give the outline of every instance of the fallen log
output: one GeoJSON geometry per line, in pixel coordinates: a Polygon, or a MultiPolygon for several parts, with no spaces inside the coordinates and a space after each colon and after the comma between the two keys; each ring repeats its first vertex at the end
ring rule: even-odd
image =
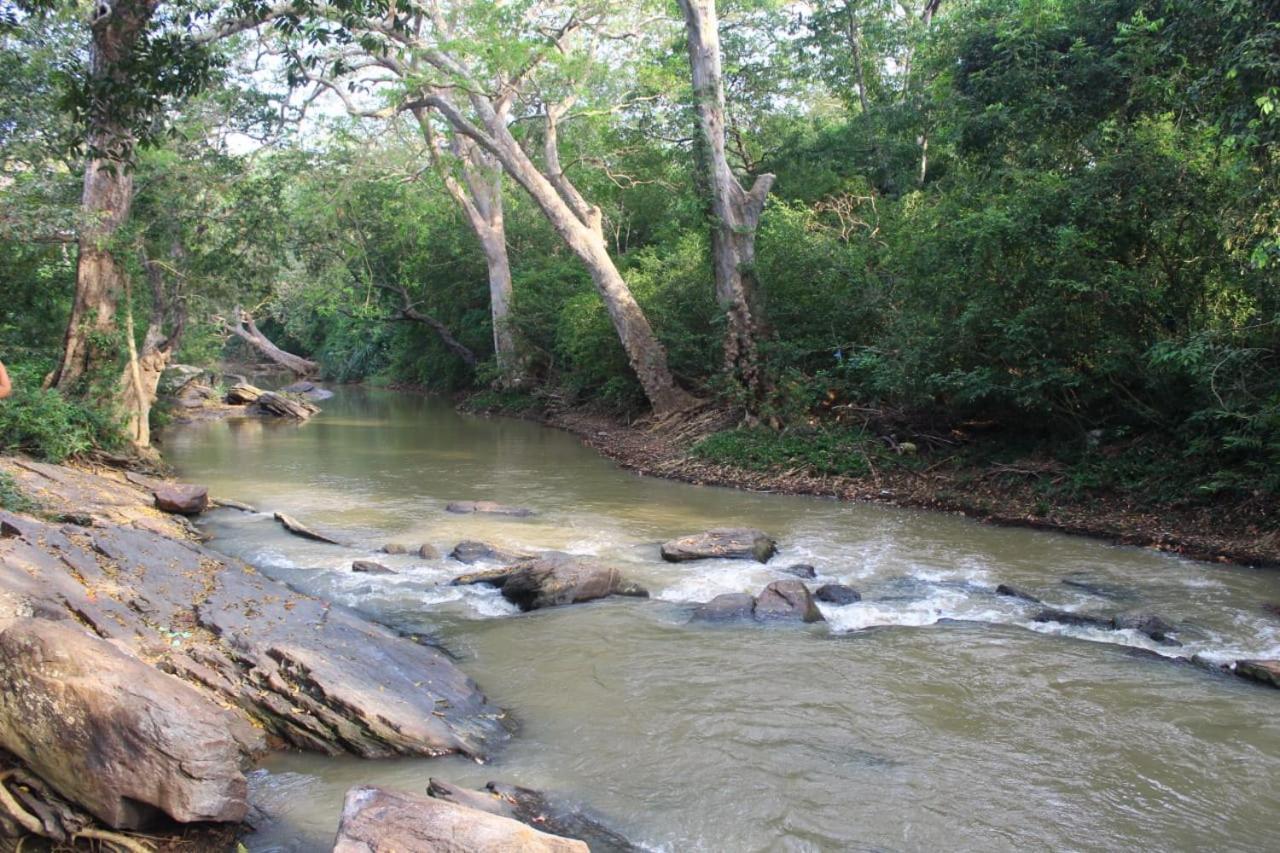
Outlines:
{"type": "Polygon", "coordinates": [[[252,407],[256,412],[281,417],[291,418],[302,421],[306,420],[320,411],[319,407],[301,398],[269,391],[263,391],[252,407]]]}
{"type": "Polygon", "coordinates": [[[281,512],[275,512],[274,517],[288,531],[301,537],[330,544],[340,545],[345,544],[337,540],[316,532],[288,514],[281,512]]]}

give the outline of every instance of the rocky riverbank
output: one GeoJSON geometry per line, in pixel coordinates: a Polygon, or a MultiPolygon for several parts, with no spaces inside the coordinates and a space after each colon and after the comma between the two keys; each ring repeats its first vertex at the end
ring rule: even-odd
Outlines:
{"type": "Polygon", "coordinates": [[[0,774],[0,827],[9,835],[31,834],[62,842],[118,831],[172,831],[181,825],[238,823],[248,816],[245,771],[262,751],[282,747],[374,758],[402,755],[484,754],[506,737],[501,714],[444,653],[378,626],[341,607],[296,592],[205,546],[186,517],[159,511],[154,491],[115,470],[92,471],[0,457],[0,468],[39,509],[29,515],[0,511],[0,742],[8,770],[0,774]]]}
{"type": "Polygon", "coordinates": [[[520,417],[569,431],[598,452],[636,473],[692,483],[782,494],[810,495],[958,513],[987,523],[1052,531],[1103,539],[1116,544],[1151,548],[1198,560],[1261,567],[1280,567],[1280,527],[1270,510],[1219,503],[1191,503],[1154,510],[1124,495],[1097,495],[1088,500],[1048,502],[1026,477],[998,466],[976,467],[947,460],[922,468],[882,468],[860,477],[818,475],[801,470],[755,470],[701,459],[691,451],[702,439],[737,425],[732,413],[714,408],[660,422],[645,420],[628,423],[601,413],[580,409],[552,409],[490,410],[462,400],[462,409],[520,417]]]}

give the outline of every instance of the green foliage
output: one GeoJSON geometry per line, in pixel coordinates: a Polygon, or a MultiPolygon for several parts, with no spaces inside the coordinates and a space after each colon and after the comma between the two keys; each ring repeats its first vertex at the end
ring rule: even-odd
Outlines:
{"type": "Polygon", "coordinates": [[[12,512],[29,514],[38,510],[38,504],[23,492],[10,474],[0,471],[0,508],[12,512]]]}
{"type": "Polygon", "coordinates": [[[116,417],[82,402],[70,402],[55,390],[43,390],[24,381],[16,385],[13,396],[0,402],[0,453],[25,453],[40,459],[57,462],[96,448],[115,449],[122,445],[121,426],[116,417]]]}
{"type": "Polygon", "coordinates": [[[699,442],[693,449],[694,455],[712,462],[731,465],[745,469],[778,473],[785,472],[856,477],[865,474],[870,470],[868,453],[877,454],[875,438],[864,433],[838,428],[779,432],[761,427],[737,429],[714,434],[699,442]]]}

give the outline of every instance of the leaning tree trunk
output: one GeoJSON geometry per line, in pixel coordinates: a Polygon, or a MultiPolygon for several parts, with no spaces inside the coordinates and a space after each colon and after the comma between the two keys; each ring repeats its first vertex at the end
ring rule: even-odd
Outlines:
{"type": "Polygon", "coordinates": [[[278,347],[259,330],[251,314],[237,307],[235,311],[236,322],[224,324],[228,331],[244,340],[273,362],[301,377],[312,375],[320,370],[318,363],[288,352],[278,347]]]}
{"type": "Polygon", "coordinates": [[[140,353],[135,345],[132,315],[126,313],[126,330],[129,361],[120,380],[121,394],[120,400],[126,415],[126,433],[135,448],[150,447],[149,414],[157,398],[157,390],[161,377],[178,345],[185,327],[186,314],[180,293],[171,297],[166,293],[163,270],[160,265],[144,256],[142,262],[151,289],[152,299],[149,323],[140,353]],[[167,323],[171,331],[166,335],[164,329],[167,323]]]}
{"type": "Polygon", "coordinates": [[[138,42],[158,4],[158,0],[105,0],[94,5],[91,29],[89,89],[92,93],[86,137],[89,152],[82,192],[75,293],[65,335],[62,359],[45,383],[63,390],[73,390],[86,375],[92,377],[103,364],[115,361],[117,354],[104,341],[116,331],[115,312],[127,273],[114,253],[113,239],[128,220],[133,196],[132,158],[134,139],[112,103],[113,92],[127,91],[130,84],[128,67],[138,42]]]}
{"type": "MultiPolygon", "coordinates": [[[[461,166],[463,181],[458,181],[440,156],[440,141],[423,108],[415,107],[413,111],[426,140],[433,163],[450,195],[463,210],[468,223],[481,245],[487,267],[494,349],[503,386],[518,387],[525,381],[525,364],[512,323],[511,306],[513,291],[511,268],[506,241],[502,182],[503,168],[473,140],[456,132],[450,134],[449,148],[461,166]]],[[[446,345],[461,355],[461,351],[446,340],[446,345]]]]}
{"type": "Polygon", "coordinates": [[[712,243],[717,299],[725,314],[724,369],[758,397],[764,392],[764,377],[759,364],[754,269],[756,232],[763,207],[775,177],[771,173],[758,176],[749,192],[743,189],[729,166],[726,154],[725,102],[715,0],[677,0],[685,19],[693,86],[706,153],[706,167],[714,225],[712,243]]]}

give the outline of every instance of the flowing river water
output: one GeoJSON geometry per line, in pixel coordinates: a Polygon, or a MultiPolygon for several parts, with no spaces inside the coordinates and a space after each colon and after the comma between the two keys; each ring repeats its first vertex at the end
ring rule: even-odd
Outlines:
{"type": "Polygon", "coordinates": [[[490,778],[537,788],[582,806],[645,847],[663,851],[1153,849],[1259,850],[1280,848],[1280,692],[1171,658],[1280,657],[1280,619],[1261,608],[1280,599],[1280,573],[1206,564],[1074,537],[986,526],[945,514],[685,485],[627,474],[564,433],[524,422],[459,415],[442,401],[360,388],[340,388],[316,419],[301,427],[249,419],[171,427],[164,436],[165,455],[184,477],[208,484],[213,494],[254,504],[262,513],[217,510],[206,517],[215,546],[304,591],[349,606],[396,628],[432,636],[518,723],[518,732],[484,765],[457,758],[366,761],[295,753],[274,755],[252,777],[254,799],[268,816],[246,843],[251,851],[328,851],[347,787],[370,782],[422,793],[430,776],[478,788],[490,778]],[[619,598],[521,615],[487,588],[447,586],[465,567],[449,559],[375,553],[386,542],[434,544],[443,555],[462,539],[601,556],[650,589],[652,599],[619,598]],[[821,605],[828,623],[802,627],[688,624],[691,606],[723,592],[757,592],[798,561],[815,565],[819,582],[847,582],[864,600],[846,606],[821,605]],[[717,526],[758,526],[779,539],[780,553],[767,566],[743,561],[661,562],[659,541],[717,526]],[[1138,634],[1031,622],[1035,605],[994,594],[998,583],[1016,584],[1056,606],[1093,612],[1153,611],[1178,627],[1182,647],[1167,647],[1138,634]],[[537,510],[526,519],[450,515],[443,506],[458,499],[489,499],[537,510]],[[270,516],[277,509],[344,536],[354,547],[335,547],[288,536],[270,516]],[[349,570],[355,558],[376,558],[399,573],[376,577],[349,570]]]}

